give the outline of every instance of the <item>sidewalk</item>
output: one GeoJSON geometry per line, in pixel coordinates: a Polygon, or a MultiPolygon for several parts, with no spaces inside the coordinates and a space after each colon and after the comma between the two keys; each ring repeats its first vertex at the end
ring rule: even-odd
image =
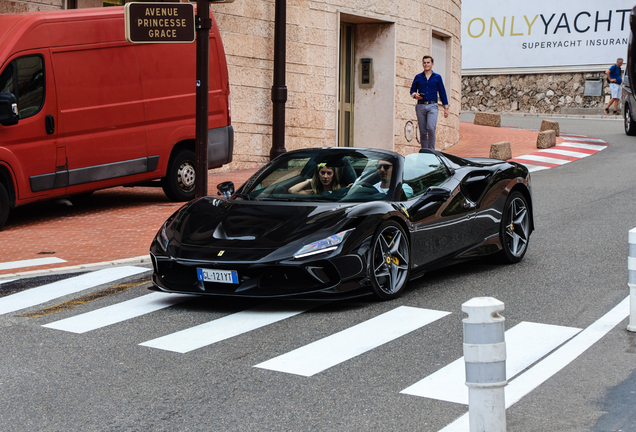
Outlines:
{"type": "MultiPolygon", "coordinates": [[[[149,262],[148,252],[150,244],[162,223],[183,204],[168,201],[160,188],[132,188],[119,187],[95,192],[90,201],[84,205],[72,205],[66,200],[43,202],[16,208],[11,213],[4,229],[0,233],[0,280],[15,277],[22,277],[67,269],[88,268],[128,262],[149,262]]],[[[503,141],[510,141],[513,158],[537,151],[536,145],[537,131],[479,126],[470,123],[460,122],[460,142],[445,152],[462,157],[488,157],[491,143],[503,141]]],[[[208,177],[208,194],[216,195],[216,184],[230,179],[238,186],[248,179],[257,168],[223,173],[210,173],[208,177]]]]}

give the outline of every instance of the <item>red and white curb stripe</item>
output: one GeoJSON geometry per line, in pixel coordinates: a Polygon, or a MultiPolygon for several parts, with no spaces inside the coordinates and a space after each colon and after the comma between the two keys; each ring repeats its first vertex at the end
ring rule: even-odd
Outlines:
{"type": "Polygon", "coordinates": [[[512,161],[525,165],[531,173],[532,172],[547,169],[563,165],[568,163],[594,154],[608,147],[608,143],[599,139],[575,135],[560,135],[565,140],[560,144],[548,149],[540,150],[534,153],[510,159],[512,161]]]}

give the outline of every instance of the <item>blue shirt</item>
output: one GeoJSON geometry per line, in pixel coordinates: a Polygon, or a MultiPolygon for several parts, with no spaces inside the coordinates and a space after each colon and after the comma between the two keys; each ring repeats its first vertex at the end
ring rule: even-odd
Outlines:
{"type": "Polygon", "coordinates": [[[437,101],[438,97],[438,93],[443,105],[448,105],[447,95],[443,83],[441,75],[433,72],[429,80],[427,79],[425,73],[423,72],[415,76],[410,90],[410,94],[417,92],[423,96],[423,100],[432,101],[437,101]]]}
{"type": "Polygon", "coordinates": [[[615,64],[613,66],[609,68],[610,76],[611,79],[616,79],[615,85],[616,84],[621,84],[622,82],[622,72],[620,68],[615,64]]]}

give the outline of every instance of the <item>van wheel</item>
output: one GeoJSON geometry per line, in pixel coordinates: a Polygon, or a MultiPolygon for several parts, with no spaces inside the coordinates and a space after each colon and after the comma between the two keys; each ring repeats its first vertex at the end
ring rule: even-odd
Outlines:
{"type": "Polygon", "coordinates": [[[4,225],[8,217],[10,205],[9,196],[4,185],[0,182],[0,230],[4,225]]]}
{"type": "Polygon", "coordinates": [[[195,181],[196,177],[195,168],[195,152],[184,149],[177,152],[169,162],[166,175],[162,180],[162,188],[167,197],[174,201],[188,201],[194,199],[195,193],[195,181]]]}

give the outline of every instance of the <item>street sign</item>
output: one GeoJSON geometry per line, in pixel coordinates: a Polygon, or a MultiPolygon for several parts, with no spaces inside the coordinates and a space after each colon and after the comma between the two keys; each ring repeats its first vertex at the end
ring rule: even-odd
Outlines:
{"type": "Polygon", "coordinates": [[[127,41],[133,43],[192,43],[195,39],[195,30],[194,7],[191,3],[151,3],[134,2],[125,4],[125,36],[127,41]]]}

